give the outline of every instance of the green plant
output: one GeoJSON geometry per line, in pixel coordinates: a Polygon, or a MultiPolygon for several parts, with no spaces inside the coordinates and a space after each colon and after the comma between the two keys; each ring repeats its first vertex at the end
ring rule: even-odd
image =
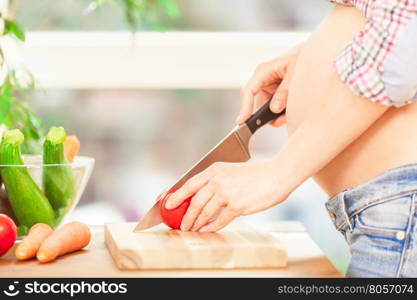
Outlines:
{"type": "Polygon", "coordinates": [[[135,32],[140,26],[149,25],[156,29],[161,31],[166,28],[161,24],[160,19],[161,14],[165,14],[169,17],[174,19],[180,17],[180,11],[175,0],[93,0],[92,0],[87,11],[95,11],[104,5],[117,4],[122,8],[128,25],[131,31],[135,32]]]}
{"type": "MultiPolygon", "coordinates": [[[[15,66],[8,61],[2,47],[0,47],[0,66],[1,70],[0,87],[0,124],[8,128],[17,128],[21,130],[25,137],[25,141],[22,147],[22,153],[40,153],[42,148],[41,141],[43,133],[40,121],[36,116],[27,103],[18,100],[19,95],[29,90],[33,89],[35,85],[33,76],[29,71],[22,67],[15,66]]],[[[11,38],[23,42],[25,39],[25,33],[21,28],[14,20],[15,13],[18,5],[18,0],[8,1],[9,9],[0,13],[0,39],[6,39],[11,38]]]]}
{"type": "MultiPolygon", "coordinates": [[[[22,153],[29,154],[40,154],[42,150],[42,141],[44,137],[44,131],[40,120],[34,111],[30,108],[29,104],[18,100],[20,95],[34,89],[35,85],[35,81],[31,73],[26,69],[20,66],[15,66],[8,60],[6,55],[3,50],[3,44],[0,42],[0,133],[6,128],[17,128],[21,130],[25,137],[24,142],[21,146],[22,153]]],[[[141,26],[148,24],[159,30],[164,30],[163,26],[158,20],[158,16],[162,13],[166,14],[170,17],[175,18],[180,15],[178,7],[175,0],[89,0],[89,11],[94,11],[103,5],[112,4],[119,4],[124,11],[125,17],[131,31],[134,32],[141,26]]],[[[0,39],[6,39],[11,38],[21,42],[25,42],[25,33],[15,20],[15,14],[20,0],[0,0],[5,1],[6,7],[0,14],[0,39]]]]}

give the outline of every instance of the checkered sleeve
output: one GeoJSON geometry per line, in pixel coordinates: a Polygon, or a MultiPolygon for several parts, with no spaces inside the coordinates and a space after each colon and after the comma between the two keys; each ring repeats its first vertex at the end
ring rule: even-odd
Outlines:
{"type": "Polygon", "coordinates": [[[344,5],[351,6],[353,6],[352,0],[328,0],[332,3],[344,5]]]}
{"type": "Polygon", "coordinates": [[[408,103],[394,103],[388,96],[382,78],[384,64],[395,43],[397,35],[401,30],[413,16],[414,12],[406,7],[410,0],[401,0],[397,1],[372,1],[372,7],[369,7],[369,1],[356,1],[355,6],[361,4],[361,9],[366,13],[368,20],[362,31],[360,31],[335,59],[335,68],[341,79],[356,95],[366,98],[378,104],[401,106],[408,103]]]}

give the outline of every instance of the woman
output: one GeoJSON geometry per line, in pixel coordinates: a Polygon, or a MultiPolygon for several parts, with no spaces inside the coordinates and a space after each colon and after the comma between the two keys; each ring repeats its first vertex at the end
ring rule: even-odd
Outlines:
{"type": "Polygon", "coordinates": [[[236,123],[241,124],[251,115],[255,97],[258,107],[272,96],[271,110],[278,112],[286,108],[286,116],[275,120],[272,125],[279,126],[286,121],[290,137],[283,149],[270,161],[241,163],[217,163],[191,179],[168,200],[167,208],[174,208],[187,197],[195,194],[181,225],[182,230],[218,231],[238,216],[252,214],[269,208],[285,200],[289,194],[309,177],[313,177],[332,198],[325,204],[336,227],[345,237],[350,247],[352,256],[347,275],[352,276],[402,277],[417,276],[417,218],[416,203],[417,183],[417,105],[414,101],[417,97],[417,1],[339,0],[342,5],[336,6],[307,41],[288,54],[260,65],[242,91],[242,110],[236,123]],[[215,221],[210,220],[220,212],[215,221]]]}

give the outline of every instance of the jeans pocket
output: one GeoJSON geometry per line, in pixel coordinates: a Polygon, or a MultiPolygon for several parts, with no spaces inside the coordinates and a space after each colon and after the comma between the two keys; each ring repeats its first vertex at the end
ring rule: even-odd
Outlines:
{"type": "Polygon", "coordinates": [[[348,276],[391,277],[397,276],[398,271],[403,253],[406,238],[412,221],[414,204],[414,193],[409,193],[385,199],[381,199],[370,203],[353,214],[350,219],[351,223],[351,230],[347,230],[346,235],[346,239],[350,247],[351,257],[351,261],[348,270],[348,276]]]}
{"type": "Polygon", "coordinates": [[[352,233],[357,234],[363,234],[375,239],[393,239],[399,241],[404,240],[407,230],[410,218],[412,207],[414,193],[408,194],[380,200],[371,203],[352,216],[352,233]]]}

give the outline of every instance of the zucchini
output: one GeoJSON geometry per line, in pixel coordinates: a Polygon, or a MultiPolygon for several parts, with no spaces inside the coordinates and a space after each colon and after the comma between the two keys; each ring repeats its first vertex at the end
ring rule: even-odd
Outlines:
{"type": "Polygon", "coordinates": [[[55,226],[55,218],[54,211],[48,200],[32,178],[27,168],[21,165],[24,165],[21,155],[20,146],[24,140],[24,136],[20,130],[14,129],[5,132],[0,146],[0,164],[5,166],[1,167],[0,171],[5,187],[11,207],[20,226],[28,228],[37,223],[44,223],[55,226]]]}
{"type": "Polygon", "coordinates": [[[64,153],[64,143],[66,139],[66,134],[63,127],[51,127],[45,139],[43,153],[43,161],[44,165],[43,170],[43,186],[45,194],[54,209],[59,210],[63,214],[75,195],[75,182],[71,167],[67,163],[64,153]]]}

